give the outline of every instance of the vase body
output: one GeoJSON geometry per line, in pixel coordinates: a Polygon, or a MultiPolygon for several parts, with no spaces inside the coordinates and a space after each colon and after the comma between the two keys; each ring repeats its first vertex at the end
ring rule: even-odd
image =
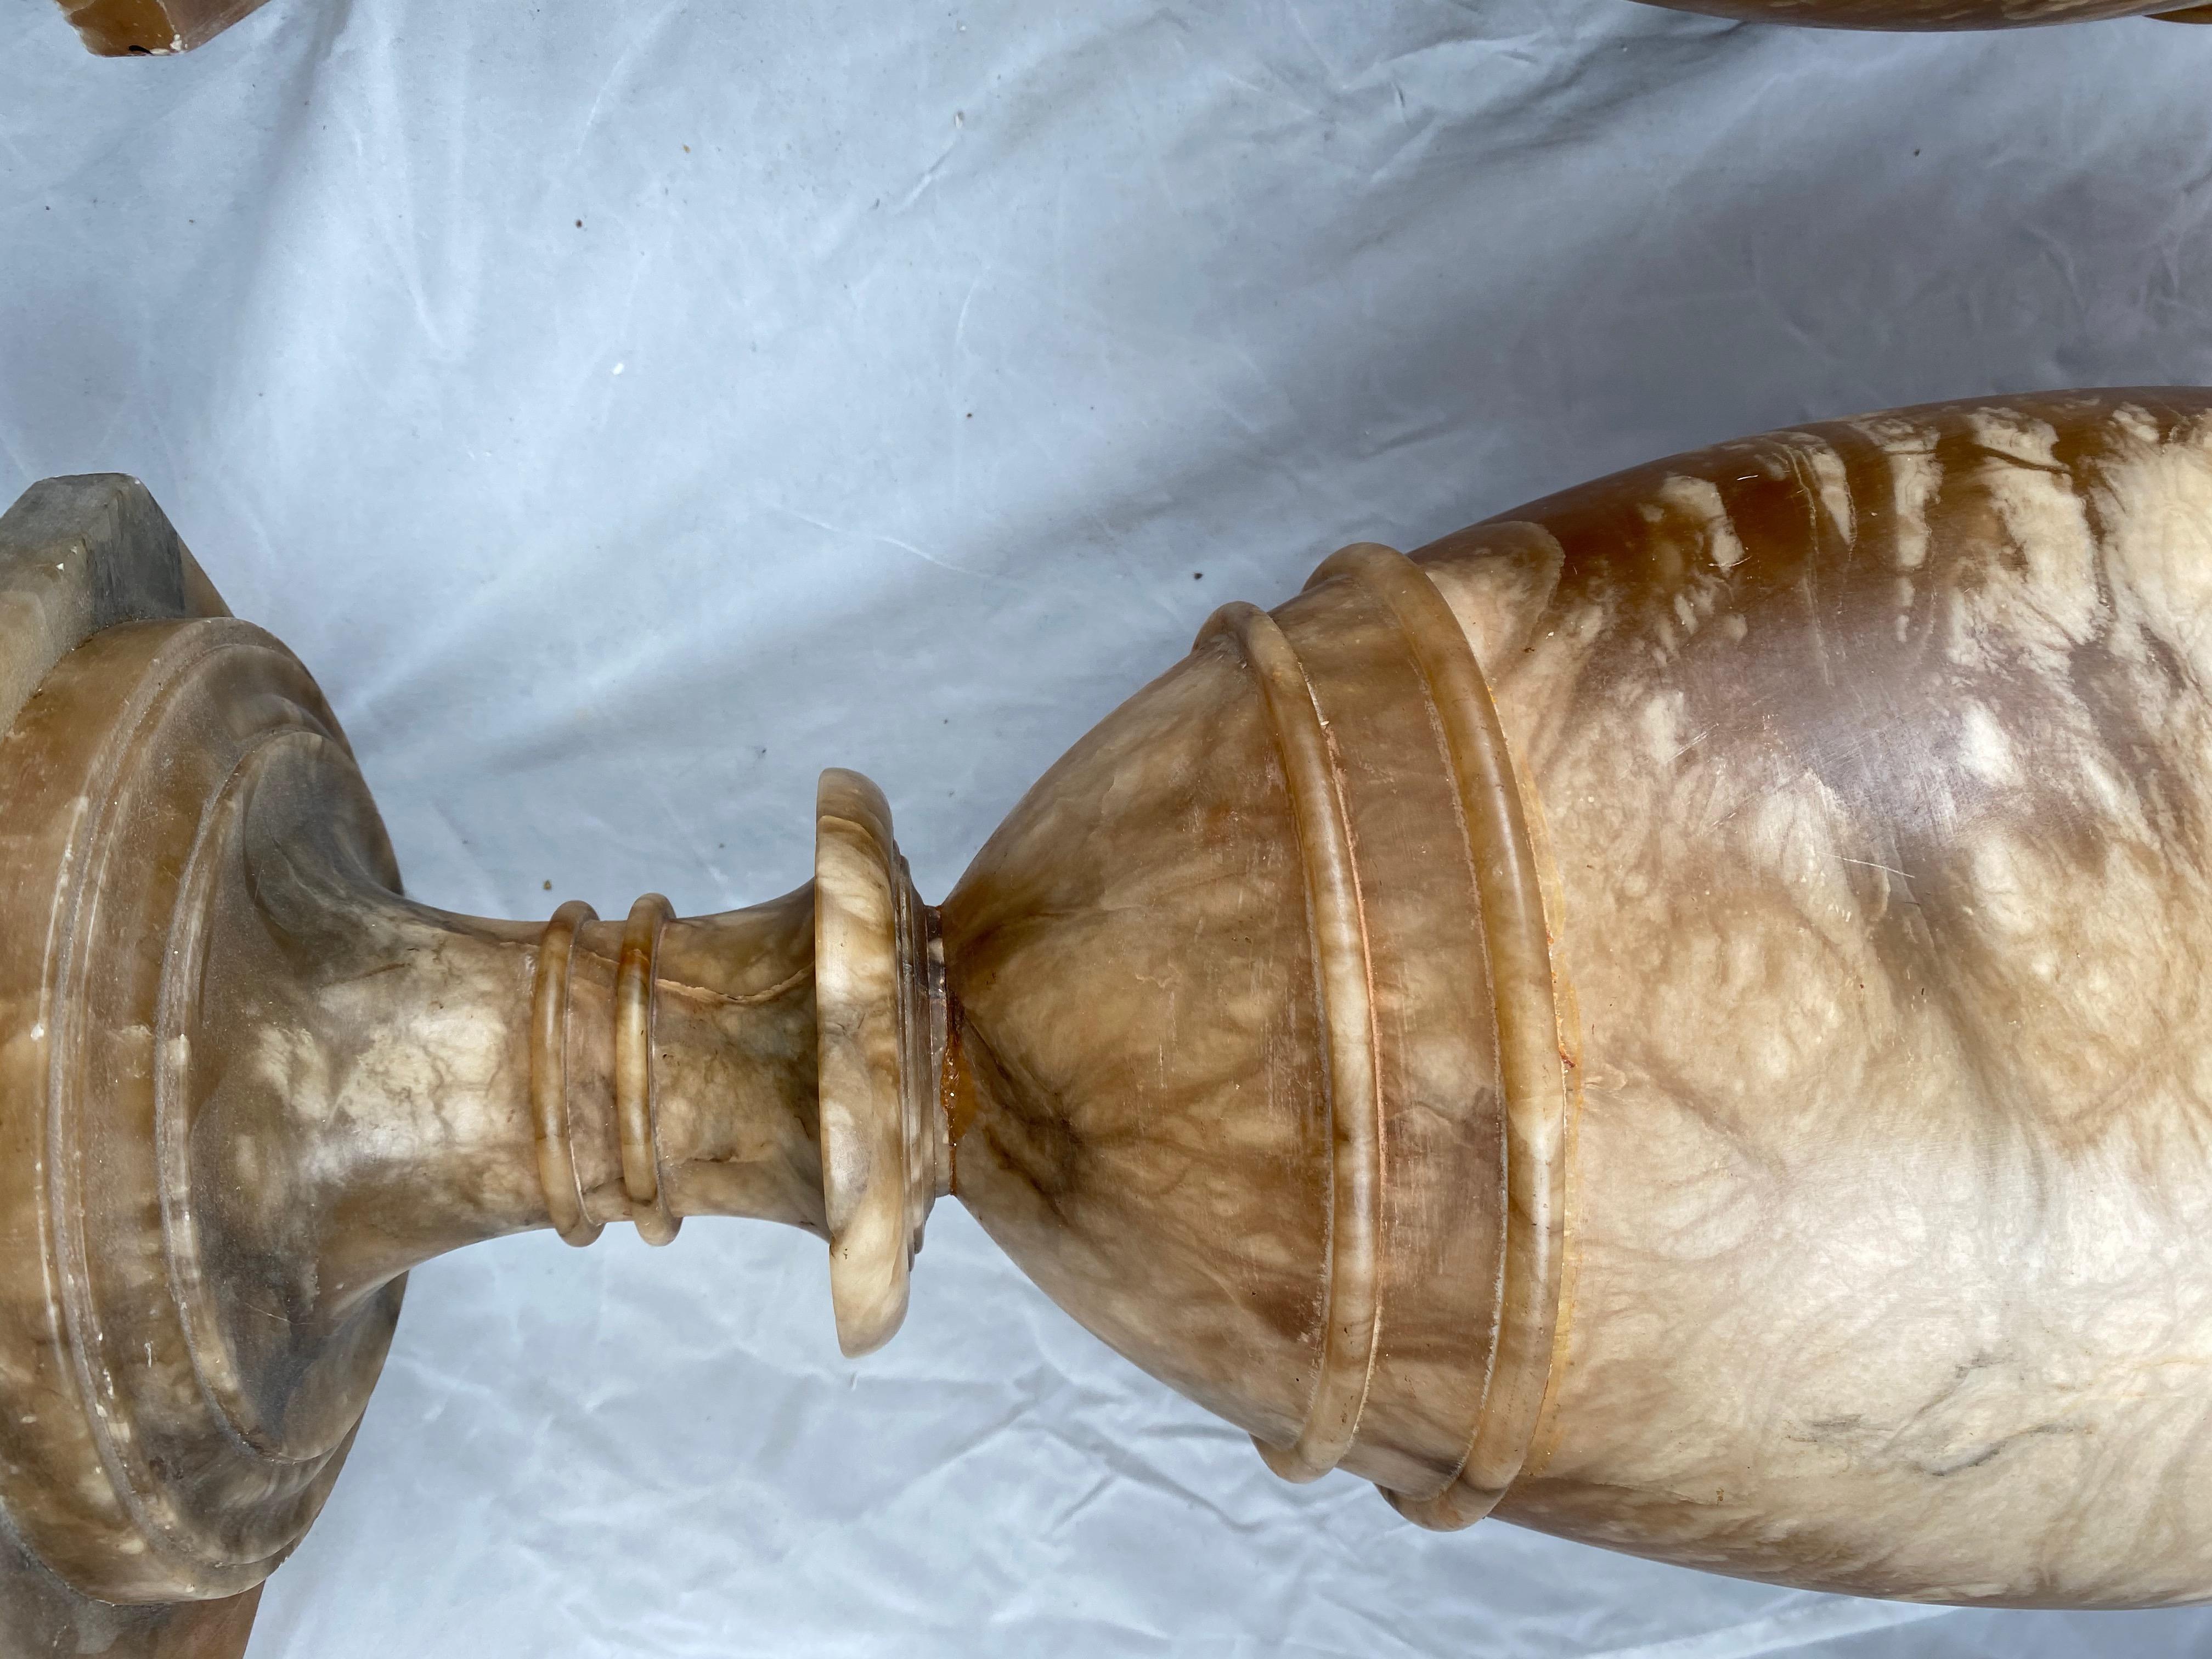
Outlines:
{"type": "Polygon", "coordinates": [[[952,1036],[954,1189],[1040,1284],[1125,1353],[1250,1431],[1286,1474],[1340,1462],[1433,1525],[1486,1514],[1688,1565],[1852,1593],[2012,1605],[2150,1606],[2212,1595],[2212,1097],[2206,763],[2212,748],[2212,398],[2147,392],[2069,394],[1923,409],[1720,446],[1581,487],[1448,538],[1414,556],[1481,678],[1502,753],[1456,742],[1447,653],[1380,552],[1340,558],[1270,621],[1234,617],[1073,751],[1018,809],[943,908],[952,1036]],[[1287,660],[1321,736],[1315,763],[1283,696],[1287,660]]]}

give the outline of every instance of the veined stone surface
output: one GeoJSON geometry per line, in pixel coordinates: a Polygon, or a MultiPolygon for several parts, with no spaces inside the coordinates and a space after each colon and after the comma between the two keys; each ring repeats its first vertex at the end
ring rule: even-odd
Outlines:
{"type": "Polygon", "coordinates": [[[2154,392],[2035,397],[1914,410],[1725,445],[1571,491],[1442,543],[1424,556],[1476,641],[1548,832],[1559,968],[1578,1002],[1583,1043],[1566,1319],[1544,1441],[1504,1508],[1513,1519],[1688,1564],[1862,1593],[2024,1604],[2178,1601],[2212,1590],[2212,1279],[2201,1244],[2212,1214],[2212,889],[2207,889],[2212,743],[2212,399],[2154,392]]]}

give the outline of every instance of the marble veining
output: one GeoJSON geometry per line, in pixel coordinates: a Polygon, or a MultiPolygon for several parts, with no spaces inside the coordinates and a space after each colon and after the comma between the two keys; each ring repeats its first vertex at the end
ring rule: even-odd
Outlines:
{"type": "Polygon", "coordinates": [[[2212,1557],[2202,1505],[2212,1311],[2197,1243],[2209,1217],[2206,776],[2212,741],[2205,623],[2212,598],[2212,418],[2202,393],[2065,395],[1928,410],[1781,434],[1626,474],[1464,532],[1425,554],[1478,642],[1547,822],[1561,898],[1554,927],[1583,1019],[1575,1308],[1546,1453],[1502,1506],[1510,1517],[1694,1565],[1863,1592],[2027,1604],[2185,1600],[2204,1595],[2212,1557]]]}

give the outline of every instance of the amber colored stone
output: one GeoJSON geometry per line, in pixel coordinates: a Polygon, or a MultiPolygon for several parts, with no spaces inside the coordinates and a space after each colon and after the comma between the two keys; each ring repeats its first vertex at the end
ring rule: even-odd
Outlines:
{"type": "Polygon", "coordinates": [[[59,0],[63,9],[92,53],[106,56],[167,55],[187,51],[205,42],[263,4],[264,0],[59,0]]]}

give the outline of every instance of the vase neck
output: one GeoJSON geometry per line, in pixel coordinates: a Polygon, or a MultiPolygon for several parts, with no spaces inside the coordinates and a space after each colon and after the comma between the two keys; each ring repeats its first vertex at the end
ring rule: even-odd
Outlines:
{"type": "Polygon", "coordinates": [[[687,1215],[753,1216],[826,1233],[817,1098],[813,888],[720,915],[677,919],[656,895],[640,900],[625,921],[601,921],[573,902],[541,925],[455,915],[404,898],[341,817],[288,813],[280,798],[254,803],[234,881],[209,891],[206,948],[189,1019],[191,1121],[267,1148],[280,1161],[287,1246],[310,1245],[322,1264],[313,1280],[325,1319],[412,1266],[463,1244],[549,1225],[574,1244],[589,1243],[608,1222],[630,1221],[653,1243],[667,1243],[687,1215]]]}

